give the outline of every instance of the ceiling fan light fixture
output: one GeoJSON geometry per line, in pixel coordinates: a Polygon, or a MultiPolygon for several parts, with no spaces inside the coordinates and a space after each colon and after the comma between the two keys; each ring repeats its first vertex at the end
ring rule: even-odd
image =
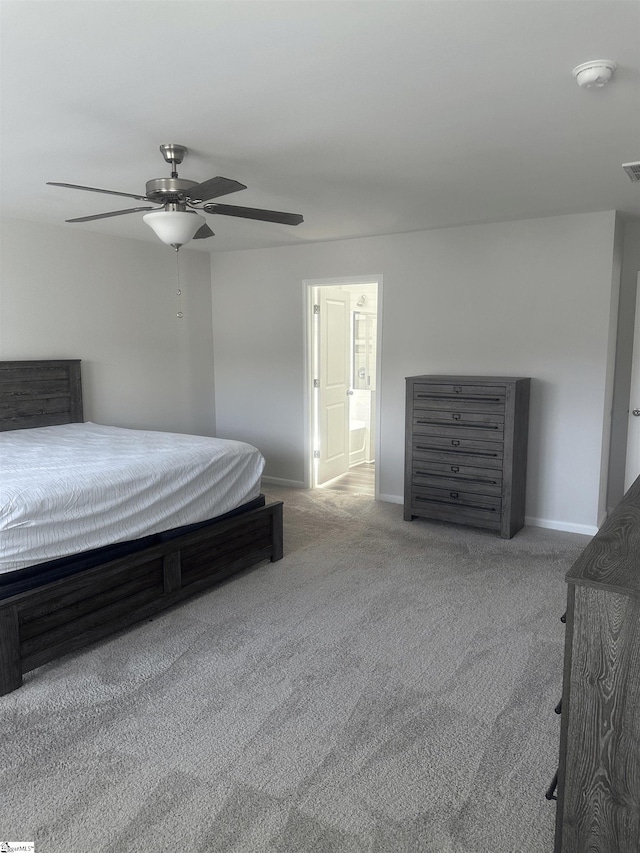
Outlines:
{"type": "Polygon", "coordinates": [[[192,211],[174,211],[160,210],[145,214],[142,219],[153,230],[160,240],[176,249],[190,241],[201,227],[206,224],[205,218],[192,211]]]}

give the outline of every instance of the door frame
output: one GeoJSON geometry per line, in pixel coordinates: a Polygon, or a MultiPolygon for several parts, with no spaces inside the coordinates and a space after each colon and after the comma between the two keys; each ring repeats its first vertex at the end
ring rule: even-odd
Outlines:
{"type": "Polygon", "coordinates": [[[313,465],[314,437],[311,432],[315,425],[314,369],[314,347],[315,341],[313,319],[313,289],[319,287],[328,286],[377,284],[376,368],[375,455],[375,499],[379,499],[379,478],[382,384],[382,352],[383,276],[379,274],[363,276],[350,276],[303,280],[303,339],[304,355],[303,372],[304,405],[303,420],[304,438],[303,443],[305,460],[304,471],[304,488],[309,489],[314,488],[313,465]]]}
{"type": "MultiPolygon", "coordinates": [[[[638,474],[630,475],[630,466],[632,451],[632,442],[637,439],[637,426],[632,419],[632,411],[637,405],[637,394],[640,383],[640,273],[639,271],[636,282],[636,301],[634,319],[634,330],[631,351],[631,368],[629,378],[628,411],[627,416],[627,430],[625,452],[624,482],[623,487],[625,493],[635,480],[638,474]]],[[[636,451],[633,455],[633,461],[637,466],[638,460],[638,455],[636,451]]]]}

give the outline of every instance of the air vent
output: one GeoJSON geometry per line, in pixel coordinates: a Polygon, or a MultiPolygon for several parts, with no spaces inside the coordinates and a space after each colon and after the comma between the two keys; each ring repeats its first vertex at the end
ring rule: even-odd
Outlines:
{"type": "Polygon", "coordinates": [[[631,163],[622,164],[622,167],[625,171],[629,177],[632,182],[640,182],[640,162],[635,162],[631,163]]]}

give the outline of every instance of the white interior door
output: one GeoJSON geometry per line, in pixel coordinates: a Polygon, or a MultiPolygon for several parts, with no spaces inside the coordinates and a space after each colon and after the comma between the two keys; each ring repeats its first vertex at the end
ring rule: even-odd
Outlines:
{"type": "Polygon", "coordinates": [[[337,287],[324,286],[319,288],[318,340],[319,344],[318,365],[318,438],[319,442],[316,475],[316,486],[347,472],[349,465],[349,404],[350,376],[350,295],[337,287]]]}
{"type": "Polygon", "coordinates": [[[640,475],[640,274],[638,280],[638,288],[636,296],[636,308],[630,398],[625,477],[625,492],[640,475]]]}

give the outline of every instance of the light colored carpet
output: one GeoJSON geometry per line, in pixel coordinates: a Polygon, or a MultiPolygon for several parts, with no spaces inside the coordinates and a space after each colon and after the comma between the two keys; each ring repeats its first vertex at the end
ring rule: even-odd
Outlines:
{"type": "Polygon", "coordinates": [[[36,842],[36,853],[115,853],[183,850],[192,853],[365,853],[549,853],[552,849],[555,806],[543,797],[557,764],[559,719],[552,710],[560,697],[566,588],[563,576],[588,540],[581,536],[527,527],[510,542],[480,531],[402,519],[402,507],[338,493],[269,489],[267,496],[285,500],[285,558],[276,564],[264,563],[185,604],[91,648],[27,674],[23,688],[0,699],[0,836],[36,842]]]}

